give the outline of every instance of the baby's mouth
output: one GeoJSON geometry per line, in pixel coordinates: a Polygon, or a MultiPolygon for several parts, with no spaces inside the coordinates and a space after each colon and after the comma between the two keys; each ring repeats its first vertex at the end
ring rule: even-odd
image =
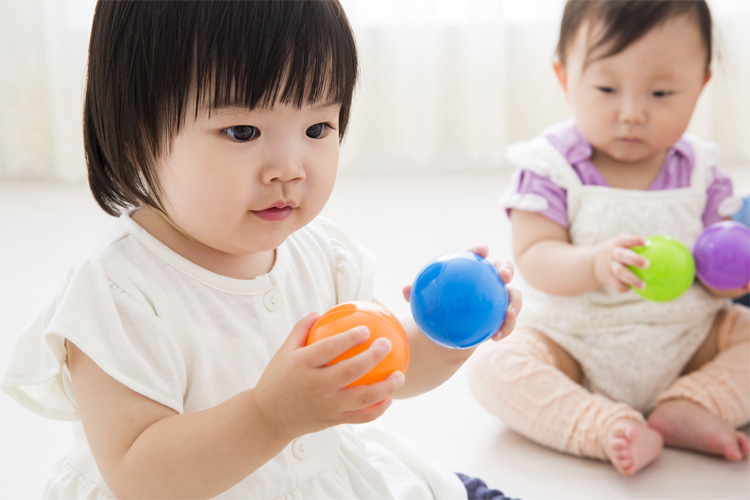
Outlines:
{"type": "Polygon", "coordinates": [[[284,206],[274,206],[261,210],[254,211],[252,212],[264,220],[271,221],[280,221],[284,220],[290,216],[293,210],[293,206],[286,205],[284,206]]]}

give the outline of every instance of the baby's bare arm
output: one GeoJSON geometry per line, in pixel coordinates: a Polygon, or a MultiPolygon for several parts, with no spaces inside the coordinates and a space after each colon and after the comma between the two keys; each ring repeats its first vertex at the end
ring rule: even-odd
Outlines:
{"type": "Polygon", "coordinates": [[[117,498],[164,498],[211,497],[228,489],[282,450],[289,440],[277,434],[272,425],[265,420],[250,389],[215,407],[204,411],[182,415],[128,388],[108,375],[72,343],[68,343],[68,357],[75,395],[88,442],[104,480],[117,498]]]}
{"type": "Polygon", "coordinates": [[[211,408],[202,411],[180,414],[130,389],[111,377],[71,342],[67,343],[69,366],[75,395],[86,436],[99,470],[108,486],[117,498],[209,498],[229,489],[274,457],[295,437],[343,423],[368,422],[380,416],[388,407],[391,395],[403,382],[397,377],[390,377],[379,383],[364,387],[345,387],[376,365],[387,354],[387,347],[377,342],[361,353],[347,360],[328,366],[332,359],[366,340],[368,333],[355,329],[305,347],[304,342],[315,315],[311,315],[299,322],[266,368],[257,385],[211,408]]]}
{"type": "Polygon", "coordinates": [[[526,280],[537,289],[556,295],[574,295],[597,289],[606,284],[619,291],[627,291],[630,286],[642,287],[643,283],[626,267],[630,265],[641,267],[647,265],[647,260],[632,251],[630,247],[644,244],[644,240],[636,236],[623,234],[599,244],[590,246],[577,246],[571,244],[566,229],[540,214],[521,210],[512,210],[511,217],[513,252],[516,264],[526,280]]]}
{"type": "Polygon", "coordinates": [[[394,398],[409,398],[423,393],[438,387],[452,376],[475,351],[475,347],[464,349],[453,349],[442,346],[432,341],[420,331],[413,319],[408,318],[401,321],[409,339],[410,351],[410,360],[403,386],[394,394],[394,398]]]}
{"type": "Polygon", "coordinates": [[[701,282],[702,285],[712,294],[717,297],[735,299],[733,298],[738,298],[750,293],[750,282],[743,287],[736,289],[725,290],[723,289],[716,289],[709,286],[701,282]]]}

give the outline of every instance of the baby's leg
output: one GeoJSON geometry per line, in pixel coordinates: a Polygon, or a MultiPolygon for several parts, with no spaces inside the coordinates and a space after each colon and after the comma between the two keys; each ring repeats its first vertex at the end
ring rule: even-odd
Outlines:
{"type": "Polygon", "coordinates": [[[723,456],[732,461],[741,460],[749,456],[748,436],[735,429],[750,421],[750,309],[740,306],[735,306],[719,314],[708,337],[686,368],[686,374],[680,378],[658,398],[656,407],[648,418],[649,425],[661,433],[667,445],[723,456]]]}
{"type": "Polygon", "coordinates": [[[496,344],[487,344],[474,354],[469,373],[472,390],[479,401],[512,429],[539,443],[570,454],[610,461],[618,471],[626,475],[633,474],[654,460],[663,447],[661,436],[647,426],[642,415],[627,405],[613,402],[599,395],[592,394],[580,385],[581,375],[579,366],[567,352],[537,331],[520,329],[510,337],[496,344]]]}

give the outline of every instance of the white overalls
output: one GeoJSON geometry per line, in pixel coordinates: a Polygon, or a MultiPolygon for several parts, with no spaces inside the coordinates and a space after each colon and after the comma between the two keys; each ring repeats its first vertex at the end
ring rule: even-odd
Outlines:
{"type": "MultiPolygon", "coordinates": [[[[649,302],[633,292],[620,293],[607,287],[575,296],[553,296],[524,285],[524,308],[516,327],[530,327],[542,332],[566,350],[581,365],[584,386],[613,400],[625,403],[644,413],[653,407],[657,395],[672,383],[707,335],[717,312],[728,305],[728,300],[715,298],[696,282],[684,295],[670,302],[649,302]]],[[[690,139],[695,155],[695,164],[688,188],[650,191],[617,189],[603,186],[584,185],[566,159],[544,137],[514,145],[508,154],[517,166],[533,170],[542,175],[550,175],[553,181],[567,190],[568,231],[573,245],[593,245],[622,233],[628,233],[640,236],[667,235],[677,239],[690,250],[703,228],[702,218],[710,172],[710,146],[694,138],[690,139]]]]}

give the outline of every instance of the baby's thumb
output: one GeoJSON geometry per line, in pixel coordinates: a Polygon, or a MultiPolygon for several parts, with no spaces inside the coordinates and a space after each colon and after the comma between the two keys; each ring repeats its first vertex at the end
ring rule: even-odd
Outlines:
{"type": "Polygon", "coordinates": [[[296,323],[292,329],[285,343],[294,349],[305,346],[310,329],[314,323],[320,316],[317,312],[312,312],[296,323]]]}

